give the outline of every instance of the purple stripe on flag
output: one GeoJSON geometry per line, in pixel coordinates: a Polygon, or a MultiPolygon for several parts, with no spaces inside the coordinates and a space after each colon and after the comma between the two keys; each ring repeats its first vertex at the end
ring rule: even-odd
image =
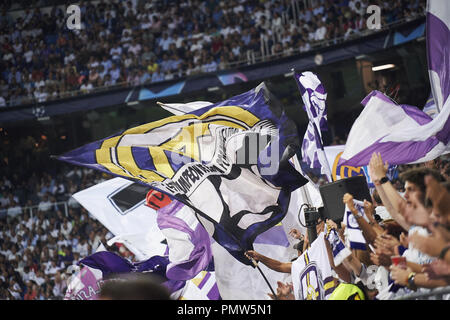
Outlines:
{"type": "Polygon", "coordinates": [[[172,293],[173,293],[179,290],[185,286],[187,282],[183,281],[173,280],[169,280],[163,283],[163,285],[172,293]]]}
{"type": "Polygon", "coordinates": [[[436,138],[444,144],[447,145],[450,139],[450,118],[448,118],[442,130],[440,131],[436,134],[436,138]]]}
{"type": "Polygon", "coordinates": [[[183,261],[172,261],[168,266],[166,273],[168,278],[176,280],[187,280],[192,278],[207,267],[212,256],[212,254],[209,235],[201,224],[198,224],[195,230],[193,230],[182,220],[176,217],[165,216],[166,218],[158,213],[158,225],[160,229],[171,228],[181,231],[189,235],[190,242],[194,247],[187,260],[183,261]]]}
{"type": "Polygon", "coordinates": [[[219,300],[221,299],[217,284],[216,282],[208,293],[207,296],[210,300],[219,300]]]}
{"type": "MultiPolygon", "coordinates": [[[[353,167],[365,166],[369,164],[372,155],[375,151],[381,153],[382,159],[392,165],[398,165],[413,162],[423,157],[436,146],[439,142],[437,138],[434,136],[422,141],[389,142],[380,142],[381,139],[376,142],[367,148],[363,150],[348,160],[341,158],[338,163],[338,166],[355,166],[353,167]]],[[[447,141],[449,131],[448,120],[445,129],[447,132],[447,141]]]]}
{"type": "Polygon", "coordinates": [[[111,273],[126,273],[131,272],[134,268],[133,264],[127,260],[121,257],[114,253],[106,251],[101,251],[93,254],[83,259],[78,263],[86,265],[92,268],[101,270],[104,276],[105,276],[111,273]]]}
{"type": "Polygon", "coordinates": [[[275,245],[286,247],[289,247],[290,244],[286,236],[286,234],[282,226],[275,226],[261,234],[256,238],[254,243],[264,244],[275,245]]]}
{"type": "Polygon", "coordinates": [[[208,272],[202,280],[198,286],[200,290],[201,289],[203,288],[203,287],[211,276],[212,275],[208,272]]]}
{"type": "Polygon", "coordinates": [[[84,288],[88,289],[89,286],[95,287],[97,282],[97,279],[94,273],[88,268],[90,267],[85,267],[86,269],[86,273],[81,277],[80,278],[81,281],[85,287],[84,288]]]}
{"type": "Polygon", "coordinates": [[[397,104],[387,96],[379,91],[375,90],[374,90],[362,100],[361,104],[364,106],[366,106],[370,100],[374,97],[376,97],[388,103],[393,104],[397,104]]]}
{"type": "Polygon", "coordinates": [[[175,200],[168,205],[158,210],[157,222],[158,226],[161,230],[170,228],[178,230],[186,233],[192,238],[195,236],[193,230],[189,227],[187,223],[181,219],[175,216],[176,213],[184,207],[184,204],[175,200]]]}
{"type": "Polygon", "coordinates": [[[424,125],[432,121],[433,119],[428,115],[423,112],[423,111],[416,107],[407,105],[400,105],[400,106],[405,112],[408,116],[414,120],[420,125],[424,125]]]}
{"type": "Polygon", "coordinates": [[[437,73],[440,79],[440,86],[442,90],[443,98],[444,98],[443,103],[446,101],[450,93],[450,32],[445,23],[440,19],[431,13],[427,13],[427,40],[428,60],[429,68],[437,73]]]}
{"type": "Polygon", "coordinates": [[[377,98],[394,106],[400,106],[409,117],[416,121],[419,125],[423,125],[428,123],[432,121],[433,119],[418,108],[414,106],[406,105],[399,105],[384,94],[380,92],[375,90],[376,91],[372,91],[368,96],[367,95],[361,103],[362,105],[366,106],[372,98],[376,97],[377,98]]]}
{"type": "Polygon", "coordinates": [[[172,201],[171,203],[158,210],[158,213],[161,213],[165,215],[174,215],[180,210],[183,208],[184,204],[178,201],[172,201]]]}

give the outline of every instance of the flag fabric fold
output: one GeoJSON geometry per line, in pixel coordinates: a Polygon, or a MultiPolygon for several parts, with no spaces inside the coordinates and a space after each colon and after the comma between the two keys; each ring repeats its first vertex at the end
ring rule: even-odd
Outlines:
{"type": "Polygon", "coordinates": [[[432,92],[436,105],[439,113],[443,110],[444,106],[450,95],[450,5],[449,1],[435,0],[428,0],[427,9],[427,32],[426,36],[427,40],[428,64],[432,92]]]}
{"type": "Polygon", "coordinates": [[[115,274],[131,273],[135,272],[146,273],[150,272],[157,275],[165,282],[161,284],[168,288],[171,294],[179,290],[185,286],[186,282],[184,281],[167,279],[166,271],[169,260],[167,257],[155,256],[147,260],[135,263],[129,261],[112,252],[103,251],[101,252],[97,252],[79,261],[79,264],[85,265],[94,269],[99,269],[102,273],[103,279],[113,279],[115,274]]]}
{"type": "Polygon", "coordinates": [[[362,102],[365,108],[352,127],[347,141],[346,148],[341,160],[343,165],[360,166],[367,165],[373,152],[380,152],[384,160],[391,164],[410,164],[430,161],[450,151],[449,139],[450,135],[450,25],[450,1],[429,0],[427,7],[427,32],[426,36],[428,57],[428,65],[432,94],[437,112],[432,119],[415,107],[398,105],[381,93],[374,91],[362,102]]]}
{"type": "Polygon", "coordinates": [[[194,211],[177,200],[173,200],[172,202],[158,210],[157,222],[160,229],[165,236],[167,240],[169,255],[169,263],[167,266],[166,274],[169,279],[180,280],[186,280],[191,279],[197,275],[201,271],[206,270],[212,258],[211,244],[211,240],[209,235],[195,216],[194,211]]]}
{"type": "Polygon", "coordinates": [[[134,183],[126,179],[117,177],[103,182],[74,194],[74,198],[107,228],[115,236],[107,242],[109,246],[115,243],[123,243],[136,257],[140,262],[155,256],[165,256],[168,250],[169,262],[167,269],[167,277],[172,280],[188,280],[194,277],[202,270],[206,270],[211,260],[210,238],[208,234],[196,219],[193,210],[168,196],[159,192],[155,193],[149,191],[149,187],[134,183]]]}
{"type": "Polygon", "coordinates": [[[126,130],[119,134],[89,144],[60,156],[59,160],[88,167],[136,181],[169,195],[193,209],[200,222],[212,237],[242,263],[252,265],[243,253],[251,248],[255,238],[281,221],[286,213],[291,192],[306,183],[306,179],[287,162],[299,147],[298,131],[294,122],[287,117],[281,105],[263,83],[255,89],[224,101],[198,109],[189,114],[174,116],[126,130]]]}
{"type": "Polygon", "coordinates": [[[434,120],[416,107],[397,104],[381,92],[374,91],[363,100],[364,109],[354,123],[348,137],[345,148],[338,165],[352,166],[356,167],[368,165],[373,152],[380,152],[383,160],[392,165],[419,163],[431,160],[450,151],[449,139],[450,135],[450,123],[449,118],[450,108],[448,99],[441,113],[434,120]]]}
{"type": "Polygon", "coordinates": [[[108,241],[108,245],[118,242],[123,243],[135,255],[138,260],[145,260],[156,255],[163,255],[168,247],[164,243],[165,237],[157,225],[157,211],[146,206],[145,198],[148,191],[149,187],[141,185],[129,180],[118,177],[100,183],[80,191],[74,194],[73,198],[110,231],[115,237],[108,241]]]}
{"type": "Polygon", "coordinates": [[[425,113],[433,119],[439,114],[439,112],[437,108],[437,106],[433,97],[432,93],[430,93],[430,95],[423,109],[424,114],[425,113]]]}

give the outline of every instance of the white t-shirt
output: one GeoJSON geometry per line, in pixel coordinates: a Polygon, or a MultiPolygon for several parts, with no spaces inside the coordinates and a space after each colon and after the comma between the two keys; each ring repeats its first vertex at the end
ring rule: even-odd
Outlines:
{"type": "Polygon", "coordinates": [[[33,55],[33,51],[32,50],[28,50],[28,51],[24,53],[24,56],[27,63],[30,63],[32,60],[33,55]]]}
{"type": "Polygon", "coordinates": [[[303,254],[292,263],[291,275],[292,277],[295,300],[326,300],[335,288],[333,275],[324,238],[324,233],[322,232],[317,236],[316,240],[312,243],[310,248],[306,250],[303,254]]]}

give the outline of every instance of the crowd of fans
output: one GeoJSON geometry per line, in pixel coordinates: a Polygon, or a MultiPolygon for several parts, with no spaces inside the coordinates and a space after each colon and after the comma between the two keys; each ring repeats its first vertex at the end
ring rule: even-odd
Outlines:
{"type": "MultiPolygon", "coordinates": [[[[100,244],[105,245],[109,251],[115,252],[133,260],[133,255],[122,246],[121,250],[116,246],[107,246],[107,240],[114,236],[71,197],[75,193],[105,180],[110,177],[94,170],[67,166],[63,166],[61,170],[55,172],[29,175],[28,178],[16,174],[1,177],[0,182],[0,299],[40,300],[63,299],[72,270],[82,258],[94,253],[100,244]]],[[[352,263],[356,261],[358,273],[352,276],[352,280],[363,278],[368,267],[372,266],[391,271],[390,279],[405,287],[398,294],[412,292],[404,282],[405,272],[392,266],[391,257],[407,252],[408,245],[413,253],[412,243],[425,253],[404,254],[416,269],[410,269],[408,275],[414,270],[417,274],[429,274],[430,285],[443,286],[448,280],[450,273],[435,256],[440,254],[442,245],[448,244],[447,234],[436,226],[437,221],[443,226],[447,226],[446,217],[449,208],[438,202],[446,198],[433,196],[426,190],[425,175],[421,174],[417,179],[405,173],[415,170],[430,172],[447,186],[450,176],[450,163],[448,155],[439,159],[423,164],[398,166],[399,178],[390,182],[396,192],[408,200],[407,205],[397,209],[404,218],[394,215],[392,209],[384,205],[385,196],[375,195],[381,193],[378,189],[366,211],[370,224],[361,227],[374,251],[353,250],[352,263]],[[423,190],[420,196],[413,196],[405,184],[405,179],[416,183],[423,190]],[[431,239],[438,240],[438,245],[433,246],[427,245],[426,238],[419,241],[412,231],[418,231],[423,235],[431,235],[431,239]],[[427,216],[414,217],[414,212],[425,207],[439,211],[427,216]],[[422,259],[431,249],[430,258],[422,259]],[[388,215],[379,212],[388,210],[388,215]],[[444,272],[444,276],[435,273],[444,272]]],[[[284,283],[277,292],[290,292],[292,287],[284,283]]],[[[332,144],[345,144],[345,140],[335,136],[332,144]]],[[[300,253],[309,246],[307,238],[298,249],[300,253]]],[[[344,242],[348,243],[344,232],[345,228],[339,230],[344,242]]],[[[254,258],[264,263],[264,259],[253,252],[254,258]]],[[[319,185],[324,183],[323,178],[313,180],[319,185]]],[[[374,165],[371,161],[369,168],[372,174],[374,165]]],[[[374,292],[364,287],[367,293],[374,292]]]]}
{"type": "Polygon", "coordinates": [[[116,245],[109,247],[107,242],[113,235],[70,196],[74,193],[104,180],[101,174],[88,170],[76,169],[72,171],[68,169],[55,176],[44,173],[40,176],[32,175],[25,184],[30,187],[25,191],[22,184],[18,185],[15,180],[3,177],[0,183],[0,300],[63,300],[72,271],[78,269],[77,264],[81,259],[95,252],[102,243],[108,250],[133,259],[132,254],[122,246],[121,251],[116,245]]]}
{"type": "MultiPolygon", "coordinates": [[[[375,185],[371,199],[364,201],[362,207],[358,208],[353,196],[347,192],[342,199],[362,233],[363,241],[356,239],[365,246],[352,246],[352,234],[356,230],[348,231],[350,227],[345,217],[340,227],[333,221],[320,217],[315,227],[318,235],[324,232],[330,266],[333,270],[334,288],[328,298],[330,300],[381,300],[406,299],[409,295],[411,299],[450,299],[450,290],[444,291],[439,294],[430,292],[431,289],[444,288],[450,286],[450,218],[450,164],[448,155],[422,164],[401,166],[400,180],[392,181],[384,180],[388,170],[380,154],[374,153],[369,164],[369,173],[375,185]],[[334,255],[345,247],[352,248],[341,262],[337,263],[334,255]],[[334,229],[336,237],[330,236],[334,229]]],[[[278,272],[291,273],[293,263],[274,260],[255,251],[249,251],[245,254],[278,272]]],[[[300,257],[305,250],[314,250],[307,234],[302,235],[298,230],[292,229],[289,234],[301,242],[295,246],[300,257]]],[[[277,300],[295,300],[293,283],[278,283],[277,300]]],[[[314,255],[314,251],[309,251],[309,257],[314,255]]]]}
{"type": "Polygon", "coordinates": [[[246,60],[248,51],[261,55],[261,36],[267,39],[269,55],[284,56],[307,51],[326,40],[344,39],[367,29],[367,6],[375,4],[382,8],[382,25],[401,20],[413,19],[424,13],[426,0],[371,1],[367,0],[316,0],[308,1],[311,7],[304,8],[304,1],[298,1],[300,10],[294,9],[290,0],[244,0],[222,1],[215,0],[153,1],[80,1],[81,21],[81,30],[69,30],[66,25],[68,16],[64,6],[55,5],[65,1],[36,1],[37,5],[52,5],[50,12],[38,7],[25,7],[15,19],[10,10],[12,2],[5,2],[0,13],[0,107],[21,105],[33,102],[42,102],[82,93],[88,93],[95,89],[121,85],[133,86],[221,70],[246,60]]]}

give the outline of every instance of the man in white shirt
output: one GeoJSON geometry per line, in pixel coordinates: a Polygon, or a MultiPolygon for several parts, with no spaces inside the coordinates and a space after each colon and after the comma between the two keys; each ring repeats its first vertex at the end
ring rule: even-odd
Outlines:
{"type": "Polygon", "coordinates": [[[22,214],[22,209],[19,204],[14,201],[10,204],[10,206],[7,211],[7,216],[10,218],[14,218],[22,214]]]}
{"type": "Polygon", "coordinates": [[[140,53],[142,49],[141,45],[134,39],[128,49],[128,52],[132,52],[135,56],[138,56],[140,53]]]}
{"type": "Polygon", "coordinates": [[[198,50],[202,50],[203,47],[198,38],[192,38],[192,44],[189,51],[194,52],[198,50]]]}
{"type": "Polygon", "coordinates": [[[113,84],[116,84],[120,77],[120,69],[115,63],[113,64],[112,65],[110,72],[109,70],[109,75],[111,76],[111,80],[113,84]]]}
{"type": "Polygon", "coordinates": [[[80,255],[80,257],[86,257],[88,254],[88,244],[86,239],[84,238],[82,238],[78,244],[76,248],[76,253],[77,251],[80,255]]]}
{"type": "Polygon", "coordinates": [[[71,222],[66,218],[65,217],[63,224],[61,226],[61,232],[63,236],[67,239],[69,239],[73,227],[71,222]]]}
{"type": "Polygon", "coordinates": [[[158,45],[160,46],[163,51],[168,51],[170,45],[173,41],[171,37],[166,33],[164,33],[162,38],[160,40],[158,45]]]}
{"type": "Polygon", "coordinates": [[[326,27],[323,21],[319,20],[318,24],[318,28],[315,33],[315,40],[317,41],[321,41],[325,40],[325,38],[327,31],[326,27]]]}
{"type": "Polygon", "coordinates": [[[88,93],[93,90],[94,87],[93,86],[91,82],[89,81],[85,81],[80,87],[80,91],[84,93],[88,93]]]}
{"type": "Polygon", "coordinates": [[[113,60],[120,59],[120,55],[121,56],[123,51],[121,47],[117,41],[116,44],[111,48],[109,52],[112,57],[113,60]]]}
{"type": "Polygon", "coordinates": [[[50,202],[47,194],[46,193],[43,197],[43,199],[39,202],[38,206],[38,210],[41,211],[45,212],[50,210],[52,205],[51,202],[50,202]]]}
{"type": "Polygon", "coordinates": [[[23,55],[27,64],[29,64],[33,61],[32,60],[34,53],[30,45],[28,48],[28,49],[23,55]]]}
{"type": "Polygon", "coordinates": [[[47,265],[45,270],[45,274],[48,275],[52,276],[56,274],[59,270],[59,268],[57,266],[55,261],[53,260],[51,260],[47,265]]]}

